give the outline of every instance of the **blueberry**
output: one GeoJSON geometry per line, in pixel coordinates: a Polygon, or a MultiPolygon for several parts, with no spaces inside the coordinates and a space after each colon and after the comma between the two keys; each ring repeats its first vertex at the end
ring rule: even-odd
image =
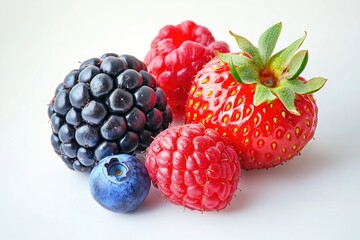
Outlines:
{"type": "Polygon", "coordinates": [[[113,80],[109,75],[102,73],[100,73],[94,77],[90,83],[90,90],[93,96],[97,97],[101,97],[107,95],[113,88],[113,80]]]}
{"type": "Polygon", "coordinates": [[[142,79],[141,74],[140,74],[136,71],[132,69],[127,69],[118,76],[116,80],[117,81],[117,85],[121,88],[123,88],[127,89],[131,91],[134,90],[142,85],[142,79]]]}
{"type": "Polygon", "coordinates": [[[62,143],[60,147],[60,152],[64,155],[66,155],[71,158],[75,158],[77,154],[78,145],[76,143],[72,142],[68,143],[62,143]]]}
{"type": "Polygon", "coordinates": [[[119,116],[113,115],[111,115],[103,124],[100,130],[101,134],[104,139],[111,140],[115,140],[119,139],[123,136],[126,131],[126,123],[124,118],[119,116]]]}
{"type": "Polygon", "coordinates": [[[100,69],[98,67],[94,66],[89,66],[80,72],[79,77],[79,82],[88,83],[98,74],[100,73],[100,69]]]}
{"type": "Polygon", "coordinates": [[[103,60],[101,64],[100,69],[102,72],[114,77],[121,73],[122,72],[126,69],[127,69],[127,63],[123,60],[119,58],[113,56],[109,56],[104,59],[103,60]]]}
{"type": "Polygon", "coordinates": [[[73,87],[76,83],[78,79],[79,74],[79,70],[72,70],[64,79],[63,86],[65,89],[69,89],[73,87]]]}
{"type": "Polygon", "coordinates": [[[86,105],[90,98],[90,95],[88,87],[89,86],[84,83],[79,83],[73,87],[70,92],[70,96],[69,97],[71,105],[79,109],[83,108],[86,105]]]}
{"type": "Polygon", "coordinates": [[[64,124],[59,130],[58,135],[59,138],[62,143],[68,143],[74,139],[75,139],[75,130],[72,126],[68,124],[64,124]]]}
{"type": "Polygon", "coordinates": [[[130,110],[133,106],[134,104],[134,100],[132,94],[122,89],[117,89],[115,90],[114,90],[106,101],[106,103],[112,113],[116,113],[123,114],[130,110]]]}
{"type": "Polygon", "coordinates": [[[154,107],[156,104],[156,95],[155,91],[151,88],[147,86],[141,86],[134,94],[135,98],[136,106],[140,108],[142,111],[147,112],[154,108],[154,107]]]}
{"type": "Polygon", "coordinates": [[[120,149],[125,153],[131,153],[135,151],[138,146],[140,140],[138,134],[134,132],[130,131],[129,131],[120,139],[119,143],[120,149]]]}
{"type": "Polygon", "coordinates": [[[125,54],[124,54],[119,57],[119,58],[125,60],[127,64],[129,69],[133,69],[139,72],[142,70],[147,71],[146,65],[141,61],[135,57],[131,55],[125,54]]]}
{"type": "Polygon", "coordinates": [[[90,191],[95,200],[103,207],[111,211],[121,213],[126,213],[131,212],[138,208],[144,201],[148,194],[150,189],[151,183],[148,173],[144,165],[140,160],[133,156],[125,154],[121,154],[119,155],[106,157],[95,166],[90,175],[89,183],[90,191]]]}
{"type": "Polygon", "coordinates": [[[164,92],[161,88],[157,88],[156,93],[156,108],[160,109],[161,110],[165,110],[167,105],[167,98],[164,92]]]}
{"type": "Polygon", "coordinates": [[[105,141],[101,143],[100,143],[95,150],[95,156],[97,160],[99,160],[103,159],[103,158],[108,156],[117,154],[119,151],[119,149],[116,143],[115,142],[111,142],[105,141]]]}
{"type": "Polygon", "coordinates": [[[59,116],[57,113],[53,113],[50,119],[51,126],[53,133],[58,133],[58,132],[61,127],[65,122],[64,118],[59,116]]]}
{"type": "Polygon", "coordinates": [[[146,117],[144,113],[139,109],[135,107],[125,116],[127,126],[130,130],[139,131],[144,128],[146,121],[146,117]]]}
{"type": "Polygon", "coordinates": [[[80,113],[80,111],[75,109],[76,108],[71,108],[66,115],[65,119],[67,123],[68,123],[74,126],[77,126],[82,123],[81,111],[80,113]]]}
{"type": "Polygon", "coordinates": [[[56,96],[54,103],[54,110],[58,113],[62,115],[66,115],[66,114],[71,107],[71,105],[69,99],[69,92],[65,90],[61,90],[56,96]]]}
{"type": "Polygon", "coordinates": [[[82,62],[79,68],[80,71],[83,71],[86,67],[90,66],[94,66],[99,67],[100,65],[101,60],[98,58],[91,58],[87,60],[83,62],[82,62]]]}
{"type": "Polygon", "coordinates": [[[100,136],[98,128],[87,124],[85,124],[76,129],[75,134],[75,138],[79,145],[80,145],[86,148],[96,146],[100,139],[100,136]]]}
{"type": "Polygon", "coordinates": [[[95,157],[94,152],[90,149],[85,148],[81,147],[80,147],[77,152],[77,157],[80,163],[85,166],[92,166],[95,162],[95,157]]]}
{"type": "Polygon", "coordinates": [[[157,84],[156,85],[156,80],[152,75],[147,72],[143,70],[142,69],[139,73],[141,74],[143,82],[143,86],[144,85],[148,86],[154,89],[156,88],[157,84]]]}
{"type": "Polygon", "coordinates": [[[153,109],[153,110],[146,114],[146,127],[151,130],[155,130],[159,128],[162,124],[163,120],[163,115],[161,111],[156,108],[153,109]]]}
{"type": "Polygon", "coordinates": [[[104,60],[106,58],[110,56],[117,57],[119,57],[119,55],[115,53],[103,53],[105,54],[101,55],[100,60],[104,60]]]}
{"type": "Polygon", "coordinates": [[[105,108],[103,104],[94,100],[92,100],[84,107],[81,113],[83,119],[87,122],[93,125],[97,125],[98,124],[104,119],[107,114],[106,108],[105,108]]]}

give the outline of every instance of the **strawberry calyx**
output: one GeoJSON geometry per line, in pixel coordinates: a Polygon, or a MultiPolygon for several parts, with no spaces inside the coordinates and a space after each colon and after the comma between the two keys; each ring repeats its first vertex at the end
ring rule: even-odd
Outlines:
{"type": "Polygon", "coordinates": [[[235,80],[242,84],[256,84],[253,103],[257,106],[265,102],[269,103],[275,99],[279,99],[288,111],[296,115],[300,115],[294,104],[296,98],[296,94],[311,94],[321,89],[327,81],[325,78],[319,77],[312,78],[308,81],[304,81],[299,77],[307,65],[309,55],[307,50],[298,51],[305,39],[307,34],[295,41],[287,47],[278,52],[273,55],[274,50],[282,29],[282,23],[280,22],[267,29],[261,36],[258,43],[258,47],[255,47],[249,40],[230,31],[230,33],[235,39],[242,52],[238,54],[224,53],[216,52],[216,54],[223,63],[227,63],[235,80]]]}

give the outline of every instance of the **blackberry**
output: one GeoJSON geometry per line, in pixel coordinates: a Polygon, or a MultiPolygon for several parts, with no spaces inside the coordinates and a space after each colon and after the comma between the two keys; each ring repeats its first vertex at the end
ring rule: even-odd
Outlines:
{"type": "Polygon", "coordinates": [[[92,58],[82,62],[78,69],[72,70],[56,88],[54,97],[48,106],[48,114],[52,131],[51,143],[54,150],[69,168],[76,171],[90,172],[97,162],[107,156],[121,153],[132,154],[140,153],[146,149],[158,133],[168,127],[172,121],[172,111],[163,90],[157,87],[155,78],[147,72],[145,64],[132,55],[119,55],[112,53],[107,53],[98,58],[92,58]]]}

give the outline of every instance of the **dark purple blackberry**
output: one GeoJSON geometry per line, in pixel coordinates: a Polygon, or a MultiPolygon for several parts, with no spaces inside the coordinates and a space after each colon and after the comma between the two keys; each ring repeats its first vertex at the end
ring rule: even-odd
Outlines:
{"type": "Polygon", "coordinates": [[[107,53],[98,58],[92,58],[82,62],[78,69],[73,70],[67,75],[62,83],[57,86],[54,97],[47,110],[52,131],[51,142],[53,149],[70,169],[83,172],[89,172],[99,160],[107,156],[120,153],[135,154],[144,151],[150,144],[155,136],[162,130],[167,128],[172,121],[172,111],[167,103],[167,99],[163,91],[157,87],[155,78],[147,72],[147,68],[143,62],[131,55],[119,55],[112,53],[107,53]]]}

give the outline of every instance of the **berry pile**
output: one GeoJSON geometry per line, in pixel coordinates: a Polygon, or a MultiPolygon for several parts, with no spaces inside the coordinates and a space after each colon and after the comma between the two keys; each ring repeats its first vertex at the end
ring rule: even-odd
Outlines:
{"type": "Polygon", "coordinates": [[[97,58],[92,58],[83,62],[78,69],[72,70],[58,86],[48,109],[52,131],[51,142],[55,152],[59,155],[69,168],[77,171],[86,172],[90,171],[98,161],[107,156],[122,153],[130,154],[145,150],[155,136],[162,130],[168,127],[172,120],[172,109],[168,106],[166,96],[162,89],[157,87],[155,78],[147,72],[145,64],[133,56],[109,53],[97,58]]]}
{"type": "Polygon", "coordinates": [[[299,76],[304,69],[308,59],[308,52],[303,50],[296,53],[305,37],[299,39],[286,48],[272,56],[281,28],[281,23],[271,26],[260,38],[258,49],[245,38],[231,33],[243,52],[237,53],[224,53],[216,52],[216,56],[211,60],[198,72],[190,88],[186,105],[185,118],[185,125],[168,129],[158,135],[152,143],[149,148],[145,163],[151,178],[160,191],[170,202],[200,211],[219,210],[228,205],[222,202],[224,189],[231,189],[230,196],[234,193],[234,187],[237,183],[225,184],[224,179],[234,180],[235,168],[225,167],[221,164],[231,162],[234,157],[243,169],[268,168],[273,167],[298,155],[305,146],[314,135],[317,122],[317,107],[312,93],[318,91],[327,81],[323,78],[313,78],[307,81],[299,76]],[[221,150],[216,148],[219,142],[223,142],[227,145],[235,148],[236,154],[221,156],[221,150]],[[203,128],[211,129],[224,138],[211,139],[204,137],[203,128]],[[212,163],[218,163],[215,171],[212,163]]]}
{"type": "Polygon", "coordinates": [[[230,54],[227,43],[216,41],[208,29],[188,20],[175,26],[167,24],[153,40],[150,51],[146,55],[144,63],[130,55],[105,54],[99,58],[92,58],[82,63],[78,69],[71,71],[57,88],[48,110],[52,131],[51,142],[55,151],[72,170],[90,172],[90,187],[92,195],[100,205],[114,212],[129,212],[135,210],[145,200],[152,182],[162,195],[172,203],[194,210],[203,211],[218,211],[228,206],[238,187],[241,169],[253,169],[274,167],[297,156],[314,136],[318,120],[318,109],[312,94],[324,86],[326,79],[318,77],[307,80],[300,76],[308,61],[308,50],[298,51],[306,35],[275,54],[273,53],[282,28],[282,23],[275,24],[261,35],[257,48],[245,38],[231,32],[242,52],[230,54]],[[177,126],[170,126],[174,116],[185,121],[177,126]],[[132,155],[146,152],[144,164],[132,155]]]}

